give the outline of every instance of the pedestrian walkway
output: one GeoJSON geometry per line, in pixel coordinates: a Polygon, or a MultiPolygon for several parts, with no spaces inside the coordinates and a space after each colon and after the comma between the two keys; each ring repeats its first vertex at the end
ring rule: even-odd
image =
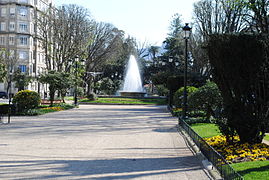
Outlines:
{"type": "Polygon", "coordinates": [[[185,144],[184,140],[176,130],[177,118],[171,117],[164,106],[122,106],[108,105],[104,106],[100,105],[80,105],[80,108],[48,114],[36,117],[13,117],[10,125],[0,125],[1,136],[0,147],[0,179],[65,179],[135,179],[194,180],[204,180],[209,178],[203,170],[199,162],[192,154],[185,144]]]}

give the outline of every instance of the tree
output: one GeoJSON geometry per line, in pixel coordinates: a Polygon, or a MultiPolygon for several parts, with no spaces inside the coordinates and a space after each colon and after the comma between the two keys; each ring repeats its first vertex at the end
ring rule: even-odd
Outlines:
{"type": "Polygon", "coordinates": [[[68,60],[74,60],[76,55],[82,59],[86,57],[87,47],[92,29],[93,22],[90,18],[88,10],[82,7],[75,5],[64,5],[56,9],[51,7],[44,13],[40,12],[37,18],[37,25],[39,30],[37,35],[42,47],[44,50],[47,68],[49,70],[65,71],[68,70],[68,60]]]}
{"type": "Polygon", "coordinates": [[[247,31],[255,33],[257,32],[260,33],[269,33],[269,4],[268,0],[237,0],[237,6],[243,6],[249,12],[244,14],[244,19],[248,25],[248,27],[244,30],[247,31]]]}
{"type": "MultiPolygon", "coordinates": [[[[112,25],[107,23],[95,23],[92,31],[91,36],[88,40],[88,45],[86,63],[86,72],[92,72],[101,71],[106,62],[109,62],[114,61],[121,55],[124,35],[123,31],[119,30],[112,25]]],[[[85,75],[84,79],[88,86],[87,94],[90,94],[92,90],[91,87],[93,80],[93,76],[85,75]]]]}
{"type": "Polygon", "coordinates": [[[63,99],[65,95],[68,88],[70,88],[72,84],[72,80],[69,73],[53,71],[50,71],[46,74],[42,74],[39,80],[41,83],[48,84],[49,86],[50,105],[51,106],[53,106],[53,103],[56,91],[59,90],[62,96],[63,99]]]}
{"type": "Polygon", "coordinates": [[[200,74],[202,77],[210,78],[211,72],[211,67],[209,63],[208,57],[204,47],[208,39],[209,35],[217,33],[217,34],[230,33],[240,32],[247,29],[248,25],[246,18],[246,14],[248,14],[248,9],[242,4],[244,0],[200,0],[194,4],[194,18],[195,22],[194,25],[195,30],[192,36],[192,41],[190,44],[190,49],[192,53],[194,61],[193,64],[193,71],[200,74]]]}
{"type": "Polygon", "coordinates": [[[59,75],[59,77],[61,80],[58,84],[58,89],[60,93],[62,100],[63,103],[65,103],[64,97],[66,96],[68,89],[70,89],[74,84],[74,82],[78,81],[81,79],[77,79],[69,73],[63,72],[62,71],[59,75]]]}
{"type": "Polygon", "coordinates": [[[19,68],[18,70],[16,70],[13,76],[13,80],[15,83],[15,87],[18,88],[18,91],[25,90],[25,87],[28,86],[31,80],[31,77],[26,74],[27,73],[22,73],[19,68]]]}
{"type": "Polygon", "coordinates": [[[264,36],[260,35],[248,35],[244,34],[234,35],[229,35],[211,35],[208,44],[207,49],[211,65],[213,69],[214,79],[220,90],[223,98],[224,112],[224,117],[227,118],[227,125],[236,131],[239,136],[242,143],[260,143],[264,137],[266,129],[269,125],[268,114],[269,110],[268,106],[269,100],[269,82],[268,84],[269,73],[268,69],[269,65],[269,61],[268,57],[269,53],[269,39],[268,35],[264,36]]]}
{"type": "Polygon", "coordinates": [[[194,4],[194,16],[197,33],[202,37],[202,41],[207,41],[209,34],[220,33],[218,34],[227,33],[239,32],[246,27],[246,23],[244,17],[247,12],[246,8],[241,4],[244,0],[200,0],[194,4]]]}
{"type": "Polygon", "coordinates": [[[0,56],[2,57],[3,62],[5,69],[3,72],[5,74],[4,81],[8,83],[7,90],[7,91],[9,98],[11,94],[10,92],[11,88],[12,76],[14,72],[14,70],[16,66],[18,59],[16,56],[16,54],[15,50],[2,49],[0,56]]]}

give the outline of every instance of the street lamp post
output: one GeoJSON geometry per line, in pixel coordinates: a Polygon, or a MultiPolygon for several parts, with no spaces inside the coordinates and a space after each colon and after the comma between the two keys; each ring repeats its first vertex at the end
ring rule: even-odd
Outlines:
{"type": "Polygon", "coordinates": [[[188,26],[188,23],[186,23],[184,27],[183,27],[185,43],[185,60],[184,65],[185,63],[184,70],[184,84],[183,101],[183,119],[186,119],[187,109],[187,76],[188,60],[188,40],[190,36],[191,31],[191,27],[188,26]]]}
{"type": "Polygon", "coordinates": [[[11,91],[12,87],[11,84],[12,86],[12,71],[10,71],[9,73],[9,77],[8,80],[9,78],[8,83],[8,93],[7,91],[8,95],[9,102],[8,107],[8,124],[10,124],[11,109],[11,101],[12,97],[11,95],[12,89],[11,91]]]}
{"type": "Polygon", "coordinates": [[[74,99],[74,104],[76,107],[78,103],[77,102],[77,87],[78,83],[77,85],[78,73],[78,63],[79,59],[78,56],[75,56],[75,84],[74,99]]]}
{"type": "Polygon", "coordinates": [[[78,104],[77,92],[78,86],[78,75],[79,61],[83,63],[84,63],[85,60],[81,59],[83,60],[79,60],[79,57],[77,56],[76,55],[74,60],[75,66],[75,82],[74,97],[74,105],[77,106],[78,104]]]}

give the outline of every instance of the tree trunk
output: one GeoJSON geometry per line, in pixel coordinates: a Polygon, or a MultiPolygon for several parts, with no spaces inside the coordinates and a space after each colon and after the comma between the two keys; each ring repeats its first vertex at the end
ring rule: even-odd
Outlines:
{"type": "Polygon", "coordinates": [[[53,105],[55,93],[55,90],[51,90],[51,88],[49,93],[50,95],[50,107],[54,106],[53,105]]]}
{"type": "Polygon", "coordinates": [[[239,108],[233,108],[233,112],[231,117],[228,118],[229,121],[232,122],[232,125],[236,131],[239,136],[241,144],[242,143],[251,143],[249,144],[261,143],[263,138],[265,134],[265,128],[262,129],[262,127],[259,120],[253,115],[252,114],[247,112],[244,110],[240,111],[239,108]],[[236,114],[235,112],[236,110],[236,114]]]}
{"type": "Polygon", "coordinates": [[[92,92],[92,88],[91,83],[92,85],[92,79],[90,78],[87,82],[88,87],[87,91],[87,95],[90,95],[92,92]]]}

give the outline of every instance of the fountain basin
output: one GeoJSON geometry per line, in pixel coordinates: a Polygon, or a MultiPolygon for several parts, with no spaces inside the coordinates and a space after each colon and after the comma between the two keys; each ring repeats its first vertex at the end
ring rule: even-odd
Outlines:
{"type": "Polygon", "coordinates": [[[144,92],[128,92],[120,91],[120,95],[124,97],[144,97],[146,93],[144,92]]]}

